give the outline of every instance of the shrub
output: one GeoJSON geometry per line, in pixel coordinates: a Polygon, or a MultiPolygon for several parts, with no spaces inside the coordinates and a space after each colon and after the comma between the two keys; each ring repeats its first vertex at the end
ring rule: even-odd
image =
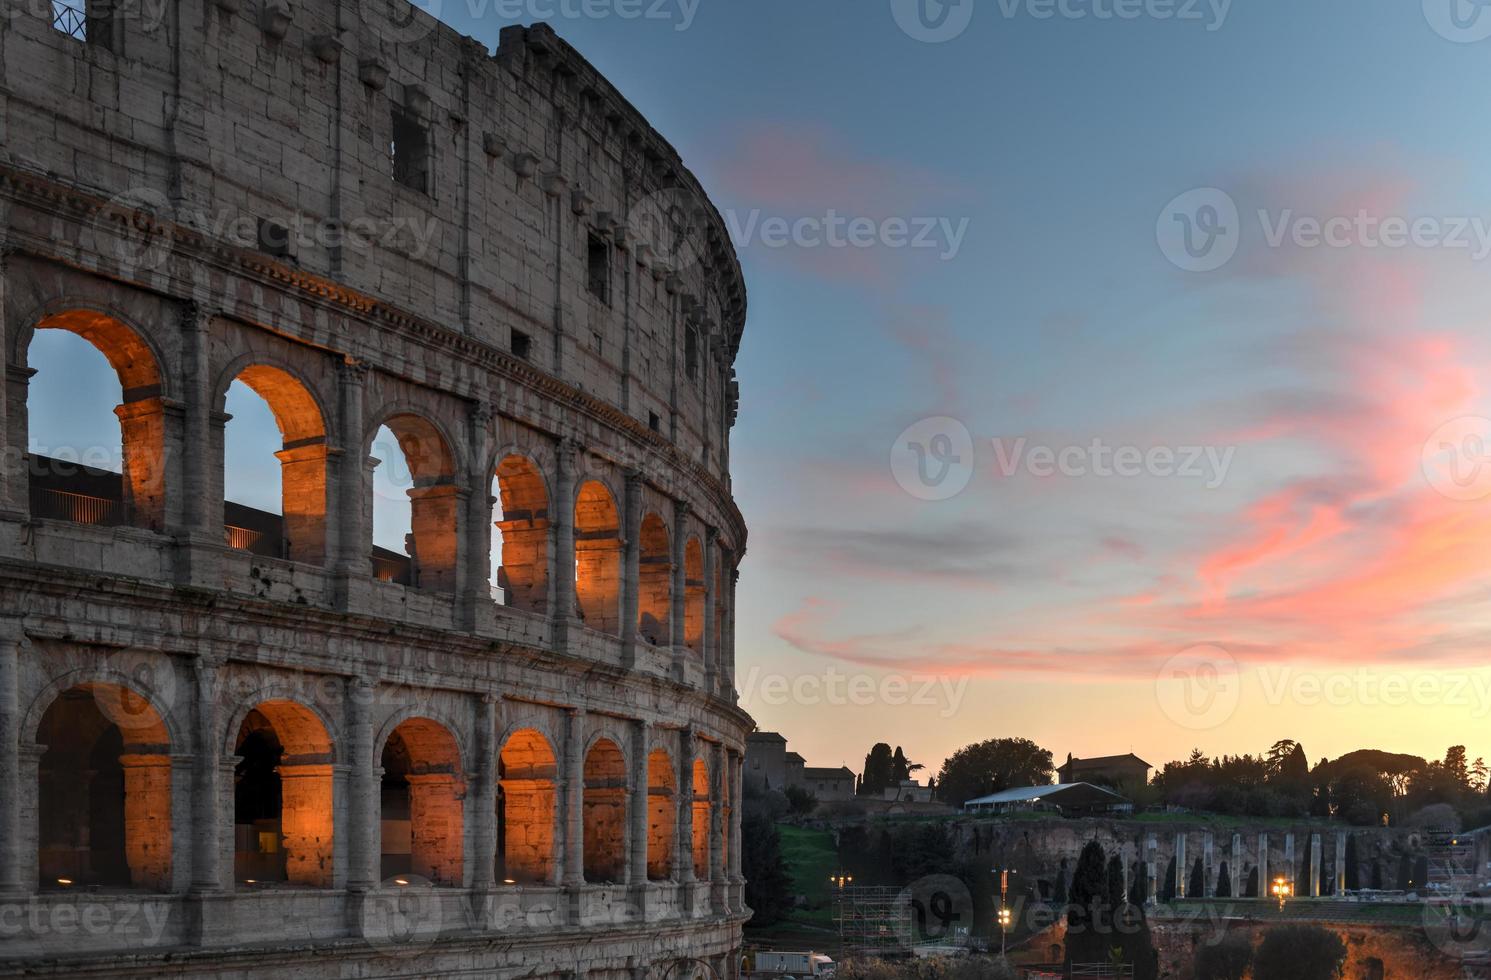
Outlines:
{"type": "Polygon", "coordinates": [[[1273,928],[1265,934],[1254,956],[1254,976],[1271,980],[1336,980],[1341,976],[1347,954],[1345,943],[1337,934],[1317,926],[1307,925],[1287,925],[1273,928]]]}

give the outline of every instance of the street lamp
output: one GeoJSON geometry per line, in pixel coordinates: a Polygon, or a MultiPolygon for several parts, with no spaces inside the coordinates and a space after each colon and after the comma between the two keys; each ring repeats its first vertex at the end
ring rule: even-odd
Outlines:
{"type": "Polygon", "coordinates": [[[1271,891],[1278,902],[1280,911],[1284,909],[1286,901],[1293,896],[1294,890],[1293,884],[1283,876],[1278,876],[1273,880],[1271,891]]]}
{"type": "Polygon", "coordinates": [[[1001,906],[998,915],[998,919],[1001,930],[1001,958],[1005,957],[1006,952],[1007,934],[1012,921],[1012,911],[1007,907],[1001,906]]]}
{"type": "Polygon", "coordinates": [[[845,955],[845,926],[844,891],[845,887],[853,882],[853,876],[841,870],[829,876],[830,883],[836,886],[838,893],[838,905],[837,914],[839,930],[839,955],[842,960],[845,955]]]}
{"type": "Polygon", "coordinates": [[[997,868],[991,870],[1000,876],[1000,903],[998,913],[998,921],[1001,931],[1001,958],[1005,956],[1007,945],[1007,934],[1012,921],[1012,913],[1007,903],[1009,877],[1012,872],[1008,869],[1001,869],[997,868]]]}

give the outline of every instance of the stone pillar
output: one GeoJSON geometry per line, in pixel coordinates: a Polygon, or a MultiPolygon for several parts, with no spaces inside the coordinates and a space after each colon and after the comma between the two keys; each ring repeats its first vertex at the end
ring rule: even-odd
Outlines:
{"type": "Polygon", "coordinates": [[[1269,853],[1269,834],[1263,833],[1258,836],[1257,851],[1258,893],[1255,897],[1261,899],[1269,898],[1271,883],[1269,853]]]}
{"type": "Polygon", "coordinates": [[[222,812],[219,779],[221,764],[218,742],[218,667],[200,656],[194,661],[196,688],[196,728],[194,740],[194,793],[192,801],[192,866],[191,889],[193,893],[215,893],[223,889],[223,873],[220,858],[227,814],[222,812]]]}
{"type": "MultiPolygon", "coordinates": [[[[9,260],[14,248],[0,236],[0,513],[11,511],[25,513],[13,503],[12,496],[18,477],[24,477],[24,470],[20,467],[26,448],[25,437],[17,439],[12,432],[9,408],[10,396],[10,350],[15,327],[8,323],[7,298],[9,260]]],[[[0,109],[4,108],[4,96],[0,94],[0,109]]],[[[5,128],[0,123],[0,133],[5,128]]]]}
{"type": "Polygon", "coordinates": [[[640,580],[640,547],[642,516],[642,473],[638,470],[628,470],[625,475],[622,521],[621,620],[622,662],[625,667],[635,666],[638,635],[640,580]]]}
{"type": "Polygon", "coordinates": [[[1312,833],[1310,843],[1310,897],[1317,898],[1321,896],[1322,852],[1322,841],[1320,833],[1312,833]]]}
{"type": "Polygon", "coordinates": [[[346,714],[348,721],[348,755],[350,770],[348,782],[348,890],[354,893],[367,892],[378,884],[380,873],[381,829],[381,806],[379,778],[376,771],[373,746],[374,736],[371,717],[374,689],[368,681],[360,677],[349,680],[346,690],[346,714]]]}
{"type": "Polygon", "coordinates": [[[1335,888],[1334,895],[1339,898],[1346,894],[1346,888],[1347,870],[1346,866],[1347,856],[1347,833],[1337,832],[1335,839],[1335,888]]]}
{"type": "Polygon", "coordinates": [[[735,642],[736,594],[739,579],[739,570],[732,567],[728,569],[727,604],[724,631],[721,641],[722,650],[726,651],[721,671],[726,683],[726,695],[733,700],[736,689],[735,685],[736,675],[735,642]]]}
{"type": "Polygon", "coordinates": [[[727,858],[729,876],[734,884],[743,884],[742,863],[743,770],[743,756],[736,751],[730,755],[732,765],[731,784],[730,845],[727,858]]]}
{"type": "Polygon", "coordinates": [[[1284,875],[1292,885],[1297,885],[1298,871],[1295,856],[1295,838],[1293,833],[1286,833],[1285,838],[1284,857],[1285,871],[1284,875]]]}
{"type": "MultiPolygon", "coordinates": [[[[123,459],[123,486],[124,508],[133,526],[164,533],[168,530],[167,471],[167,409],[167,402],[158,395],[145,395],[125,402],[114,410],[120,422],[123,459]]],[[[180,408],[173,402],[171,408],[180,408]]]]}
{"type": "Polygon", "coordinates": [[[1176,834],[1175,849],[1175,861],[1176,867],[1175,894],[1177,898],[1185,898],[1188,883],[1189,871],[1186,850],[1187,842],[1185,832],[1176,834]]]}
{"type": "Polygon", "coordinates": [[[466,508],[460,525],[463,532],[461,547],[462,570],[460,575],[462,596],[459,618],[463,630],[475,630],[478,624],[490,615],[492,600],[491,588],[493,509],[492,483],[495,473],[489,466],[493,451],[494,438],[490,428],[493,414],[490,406],[483,402],[474,404],[469,417],[469,450],[472,463],[470,484],[464,501],[466,508]]]}
{"type": "Polygon", "coordinates": [[[19,618],[6,617],[0,620],[0,897],[11,898],[28,893],[34,884],[26,880],[21,829],[22,770],[20,753],[21,727],[19,696],[20,675],[19,656],[24,637],[19,618]]]}
{"type": "Polygon", "coordinates": [[[459,593],[461,587],[460,542],[463,514],[470,493],[466,488],[448,484],[415,486],[407,492],[411,502],[411,529],[415,544],[417,589],[448,593],[459,593]]]}
{"type": "Polygon", "coordinates": [[[172,795],[171,791],[172,757],[164,752],[135,754],[126,752],[119,757],[124,779],[125,821],[125,849],[132,887],[158,891],[170,888],[172,855],[172,795]]]}
{"type": "Polygon", "coordinates": [[[215,409],[210,363],[210,316],[197,303],[187,301],[179,310],[178,321],[182,337],[181,383],[183,399],[180,447],[173,447],[181,461],[181,548],[176,579],[187,584],[216,588],[221,584],[220,557],[224,545],[222,428],[228,417],[215,409]],[[217,423],[216,440],[212,427],[217,423]]]}
{"type": "Polygon", "coordinates": [[[1214,836],[1210,831],[1203,834],[1203,877],[1202,882],[1203,894],[1198,897],[1207,898],[1215,897],[1217,877],[1217,871],[1215,860],[1214,836]]]}
{"type": "Polygon", "coordinates": [[[693,776],[695,753],[697,748],[695,735],[690,729],[684,729],[679,736],[677,815],[678,823],[676,831],[673,861],[673,879],[682,884],[689,884],[695,880],[694,861],[693,807],[694,803],[693,776]]]}
{"type": "Polygon", "coordinates": [[[1158,852],[1157,835],[1151,834],[1147,837],[1146,848],[1146,859],[1145,866],[1147,882],[1147,899],[1146,904],[1152,906],[1158,903],[1158,880],[1160,872],[1157,866],[1158,852]]]}
{"type": "Polygon", "coordinates": [[[709,874],[711,889],[712,907],[717,914],[723,914],[728,911],[726,899],[725,852],[725,838],[726,828],[724,804],[728,779],[725,769],[725,755],[723,745],[716,743],[710,746],[710,805],[709,874]]]}
{"type": "Polygon", "coordinates": [[[1230,874],[1229,884],[1231,897],[1235,899],[1242,897],[1243,887],[1242,869],[1243,865],[1243,852],[1242,837],[1240,833],[1234,833],[1232,838],[1231,857],[1229,868],[1230,874]]]}
{"type": "Polygon", "coordinates": [[[674,677],[681,679],[685,665],[687,576],[686,561],[687,532],[690,512],[689,504],[682,500],[675,500],[673,518],[674,532],[670,541],[673,563],[670,592],[670,642],[673,649],[674,677]]]}
{"type": "Polygon", "coordinates": [[[569,624],[574,618],[575,596],[575,546],[574,529],[575,507],[575,446],[569,439],[561,439],[557,447],[554,483],[554,499],[551,505],[550,519],[554,529],[554,550],[555,558],[550,607],[553,619],[556,641],[562,641],[569,624]]]}
{"type": "Polygon", "coordinates": [[[564,810],[564,838],[562,842],[563,864],[564,870],[562,883],[567,887],[576,888],[584,884],[584,741],[585,713],[581,708],[569,711],[565,741],[563,790],[564,810]]]}
{"type": "Polygon", "coordinates": [[[281,450],[275,454],[281,463],[281,471],[286,558],[290,560],[313,565],[325,565],[327,557],[328,509],[328,473],[332,457],[326,442],[322,441],[281,450]]]}
{"type": "Polygon", "coordinates": [[[282,764],[278,768],[281,781],[282,803],[282,836],[286,855],[286,878],[293,883],[323,888],[332,887],[333,875],[334,819],[333,765],[320,763],[282,764]]]}
{"type": "Polygon", "coordinates": [[[412,836],[411,847],[412,871],[437,885],[458,887],[463,885],[464,788],[458,774],[450,772],[410,773],[405,776],[409,791],[412,836]]]}
{"type": "Polygon", "coordinates": [[[648,880],[648,821],[650,812],[647,737],[647,725],[641,721],[633,721],[632,748],[629,754],[629,779],[630,801],[628,812],[629,851],[628,855],[627,882],[634,886],[645,886],[648,880]]]}
{"type": "Polygon", "coordinates": [[[719,692],[719,654],[716,646],[718,637],[715,621],[717,596],[715,578],[717,539],[718,530],[710,526],[706,529],[703,553],[704,607],[700,649],[705,671],[705,688],[711,695],[719,692]]]}
{"type": "Polygon", "coordinates": [[[365,448],[364,415],[364,398],[368,369],[366,364],[349,359],[340,364],[338,372],[339,400],[339,428],[342,444],[342,452],[336,478],[335,549],[338,578],[338,601],[342,608],[356,608],[371,591],[371,465],[365,448]]]}
{"type": "Polygon", "coordinates": [[[495,696],[489,693],[481,696],[477,710],[476,757],[479,770],[469,777],[475,788],[473,810],[466,816],[471,825],[470,836],[473,864],[470,880],[473,890],[485,890],[494,886],[497,838],[496,811],[499,761],[496,737],[497,712],[495,696]]]}

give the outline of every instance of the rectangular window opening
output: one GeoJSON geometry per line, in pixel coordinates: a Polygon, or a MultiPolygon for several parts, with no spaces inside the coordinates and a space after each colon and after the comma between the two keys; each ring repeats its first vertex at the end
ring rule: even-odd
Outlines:
{"type": "Polygon", "coordinates": [[[528,361],[531,357],[532,343],[531,338],[528,334],[514,329],[511,336],[511,350],[515,357],[528,361]]]}
{"type": "Polygon", "coordinates": [[[609,305],[610,301],[610,250],[608,242],[598,235],[590,234],[588,245],[588,287],[591,293],[609,305]]]}
{"type": "Polygon", "coordinates": [[[390,149],[392,159],[394,180],[403,185],[424,194],[429,194],[429,137],[426,128],[414,113],[396,105],[392,111],[392,135],[390,149]]]}
{"type": "Polygon", "coordinates": [[[699,372],[699,347],[697,331],[693,328],[688,328],[686,332],[685,345],[685,357],[686,375],[688,379],[693,380],[697,379],[699,372]]]}

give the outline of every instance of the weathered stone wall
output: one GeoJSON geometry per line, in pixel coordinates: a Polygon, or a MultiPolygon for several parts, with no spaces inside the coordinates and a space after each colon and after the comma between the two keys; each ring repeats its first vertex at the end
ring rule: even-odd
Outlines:
{"type": "MultiPolygon", "coordinates": [[[[1339,935],[1347,947],[1347,958],[1342,975],[1345,980],[1464,980],[1478,974],[1435,945],[1422,930],[1407,928],[1346,927],[1325,925],[1326,929],[1339,935]]],[[[1160,958],[1160,975],[1178,980],[1193,980],[1196,952],[1203,944],[1218,942],[1229,936],[1241,933],[1248,935],[1256,948],[1269,926],[1257,924],[1232,923],[1219,930],[1208,925],[1186,926],[1161,923],[1152,926],[1151,933],[1160,958]]]]}

